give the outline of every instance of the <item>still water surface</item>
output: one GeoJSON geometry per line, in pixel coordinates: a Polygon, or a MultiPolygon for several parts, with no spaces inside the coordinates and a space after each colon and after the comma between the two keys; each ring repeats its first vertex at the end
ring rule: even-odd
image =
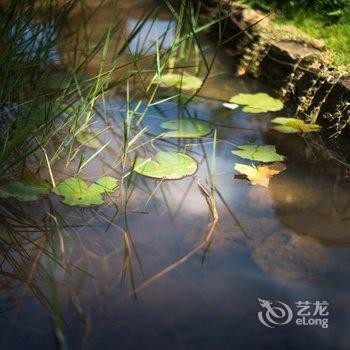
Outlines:
{"type": "MultiPolygon", "coordinates": [[[[140,155],[155,154],[157,150],[183,151],[186,144],[187,153],[198,161],[199,169],[195,175],[178,181],[159,182],[135,174],[125,215],[113,205],[84,210],[65,206],[54,196],[35,203],[21,204],[10,201],[1,204],[3,215],[17,215],[22,218],[14,227],[19,235],[19,243],[35,261],[35,270],[17,258],[17,279],[2,275],[0,295],[1,349],[53,349],[56,345],[54,334],[55,319],[49,310],[53,308],[63,321],[61,325],[69,349],[293,349],[349,349],[350,309],[350,180],[344,177],[344,169],[315,150],[312,140],[293,135],[285,135],[270,131],[270,119],[277,116],[292,116],[294,106],[287,107],[280,113],[249,114],[222,107],[222,101],[240,92],[266,92],[273,94],[269,87],[251,78],[234,78],[229,58],[223,53],[217,60],[209,78],[197,99],[184,107],[176,101],[169,101],[151,108],[142,122],[151,136],[160,133],[160,121],[181,115],[209,120],[217,131],[216,164],[213,180],[217,189],[219,219],[209,247],[196,253],[176,268],[139,291],[144,282],[190,252],[203,241],[211,222],[207,204],[197,185],[197,181],[208,184],[213,148],[212,137],[196,141],[156,141],[144,148],[140,155]],[[237,146],[246,143],[275,144],[279,152],[287,157],[287,169],[272,180],[268,189],[251,185],[246,181],[234,178],[234,162],[248,163],[230,153],[237,146]],[[297,301],[328,301],[328,329],[317,326],[296,326],[297,301]],[[283,302],[291,307],[295,317],[290,323],[267,328],[258,321],[258,313],[263,310],[258,299],[283,302]],[[44,216],[51,206],[64,224],[55,237],[49,237],[34,227],[45,227],[47,220],[44,216]],[[125,247],[125,231],[132,242],[131,255],[125,247]],[[42,246],[54,255],[52,260],[39,252],[42,246]],[[27,237],[37,243],[37,247],[27,242],[27,237]]],[[[125,113],[125,94],[108,97],[98,105],[104,117],[97,117],[93,129],[101,130],[108,124],[111,128],[100,137],[104,141],[111,141],[106,150],[87,166],[82,175],[86,179],[94,179],[105,173],[118,177],[121,169],[111,167],[120,153],[122,123],[125,113]]],[[[125,6],[126,29],[134,26],[140,13],[150,6],[150,2],[137,1],[125,6]]],[[[150,40],[169,24],[164,13],[155,30],[150,23],[148,37],[143,33],[131,44],[131,51],[138,50],[144,41],[150,40]]],[[[100,18],[108,18],[109,6],[108,2],[91,25],[102,26],[100,18]]],[[[58,162],[53,172],[64,179],[71,172],[58,162]]],[[[16,260],[16,248],[12,246],[7,252],[16,260]]],[[[4,257],[3,272],[10,266],[4,257]]],[[[170,45],[172,39],[167,37],[164,45],[170,45]]],[[[87,156],[94,152],[86,149],[87,156]]]]}

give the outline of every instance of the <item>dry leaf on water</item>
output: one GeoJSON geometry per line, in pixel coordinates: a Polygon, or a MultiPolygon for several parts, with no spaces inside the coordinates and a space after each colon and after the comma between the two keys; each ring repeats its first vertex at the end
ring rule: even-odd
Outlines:
{"type": "Polygon", "coordinates": [[[286,169],[286,167],[283,163],[279,162],[275,162],[270,164],[258,166],[256,167],[243,164],[236,164],[234,169],[238,171],[242,174],[245,175],[252,185],[259,185],[264,187],[268,187],[270,178],[278,174],[286,169]]]}

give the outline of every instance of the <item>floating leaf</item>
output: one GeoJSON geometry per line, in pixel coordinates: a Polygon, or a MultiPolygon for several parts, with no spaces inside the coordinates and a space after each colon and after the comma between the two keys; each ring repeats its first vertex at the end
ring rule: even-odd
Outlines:
{"type": "Polygon", "coordinates": [[[104,176],[95,181],[90,187],[90,189],[102,190],[105,192],[114,192],[114,191],[117,186],[117,181],[115,178],[108,176],[104,176]]]}
{"type": "Polygon", "coordinates": [[[137,172],[145,176],[153,178],[164,179],[171,180],[180,179],[184,177],[189,176],[195,173],[197,169],[197,163],[194,159],[187,155],[175,152],[165,152],[161,151],[156,154],[156,161],[139,157],[136,159],[134,169],[137,172]]]}
{"type": "Polygon", "coordinates": [[[89,186],[81,179],[77,177],[68,178],[51,190],[58,195],[64,197],[63,203],[73,206],[75,205],[84,206],[98,205],[103,204],[104,200],[103,199],[102,194],[106,192],[113,192],[117,185],[117,180],[111,177],[107,176],[102,177],[89,186]]]}
{"type": "Polygon", "coordinates": [[[47,181],[43,180],[34,179],[30,178],[1,185],[0,188],[0,197],[5,198],[12,197],[20,201],[33,201],[37,200],[40,195],[46,194],[50,192],[51,186],[47,181]]]}
{"type": "Polygon", "coordinates": [[[321,126],[317,124],[313,124],[307,123],[301,119],[293,118],[278,117],[278,118],[273,119],[272,122],[279,125],[273,127],[274,130],[284,133],[303,133],[318,132],[321,130],[321,126]]]}
{"type": "Polygon", "coordinates": [[[195,90],[199,89],[202,85],[203,81],[199,78],[198,77],[186,74],[182,74],[168,73],[169,74],[162,75],[159,80],[156,80],[155,83],[159,82],[161,86],[170,87],[175,87],[184,90],[195,90]]]}
{"type": "MultiPolygon", "coordinates": [[[[180,105],[187,104],[190,99],[192,105],[193,104],[198,104],[202,102],[201,98],[197,97],[199,96],[195,96],[190,92],[187,93],[183,92],[179,93],[178,91],[176,92],[175,93],[167,90],[161,90],[157,92],[157,97],[167,101],[168,102],[175,102],[180,105]]],[[[158,101],[156,102],[160,104],[162,100],[158,101]]]]}
{"type": "Polygon", "coordinates": [[[241,93],[232,97],[229,102],[237,104],[243,105],[243,112],[252,113],[261,113],[271,111],[278,111],[283,109],[283,103],[279,100],[270,96],[266,93],[262,93],[250,94],[241,93]]]}
{"type": "Polygon", "coordinates": [[[278,174],[286,169],[286,167],[283,163],[278,162],[265,165],[255,167],[243,164],[236,164],[234,169],[238,171],[242,174],[246,176],[252,185],[259,185],[264,187],[268,187],[269,183],[271,177],[278,174]]]}
{"type": "Polygon", "coordinates": [[[242,145],[238,147],[241,150],[233,151],[232,152],[232,153],[246,159],[257,161],[266,162],[266,163],[271,162],[281,161],[284,160],[284,156],[277,153],[276,150],[275,146],[271,145],[257,146],[259,145],[242,145]]]}
{"type": "Polygon", "coordinates": [[[99,140],[97,139],[97,135],[89,130],[85,130],[81,131],[77,134],[76,139],[79,143],[83,145],[94,149],[98,149],[102,147],[103,146],[99,140]]]}
{"type": "Polygon", "coordinates": [[[239,106],[239,105],[234,103],[230,103],[224,102],[223,105],[224,107],[234,110],[238,108],[239,106]]]}
{"type": "Polygon", "coordinates": [[[197,138],[208,135],[212,132],[210,125],[207,121],[199,119],[189,118],[178,118],[169,120],[162,123],[161,126],[164,129],[174,130],[164,133],[163,136],[165,138],[197,138]]]}

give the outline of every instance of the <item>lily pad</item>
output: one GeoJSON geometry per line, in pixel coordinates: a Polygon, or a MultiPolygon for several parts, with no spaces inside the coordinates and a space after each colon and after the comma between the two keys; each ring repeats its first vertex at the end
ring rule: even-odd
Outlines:
{"type": "Polygon", "coordinates": [[[165,152],[161,151],[156,154],[156,161],[149,159],[138,157],[135,162],[134,171],[135,171],[145,176],[153,178],[171,180],[180,179],[184,177],[189,176],[195,173],[198,167],[197,163],[194,159],[187,155],[181,153],[173,152],[165,152]]]}
{"type": "Polygon", "coordinates": [[[180,94],[178,91],[174,93],[175,92],[163,89],[159,91],[158,90],[157,95],[158,99],[169,100],[167,101],[182,105],[187,104],[190,99],[191,104],[198,104],[202,102],[201,98],[197,96],[192,96],[194,95],[190,92],[186,92],[182,91],[180,94]]]}
{"type": "Polygon", "coordinates": [[[271,145],[265,145],[261,146],[257,145],[241,145],[237,151],[232,151],[232,153],[243,158],[255,161],[259,161],[268,163],[273,162],[283,161],[285,157],[277,153],[275,146],[271,145]]]}
{"type": "Polygon", "coordinates": [[[198,77],[187,74],[186,74],[167,73],[169,74],[162,75],[159,80],[156,80],[155,83],[160,83],[161,86],[168,87],[175,87],[184,90],[195,90],[199,89],[202,85],[203,81],[198,77]]]}
{"type": "Polygon", "coordinates": [[[44,180],[32,179],[25,179],[24,180],[7,183],[0,186],[0,198],[7,198],[12,197],[20,201],[33,201],[37,200],[39,196],[49,193],[51,189],[51,184],[44,180]]]}
{"type": "Polygon", "coordinates": [[[246,176],[252,185],[259,185],[264,187],[268,187],[270,178],[278,174],[286,169],[286,167],[283,163],[278,162],[265,165],[255,167],[243,164],[236,164],[234,168],[236,170],[242,174],[246,176]]]}
{"type": "Polygon", "coordinates": [[[303,133],[318,132],[321,130],[321,126],[317,124],[313,124],[307,123],[301,119],[293,118],[292,118],[279,117],[272,120],[272,123],[276,124],[280,124],[275,126],[272,129],[283,133],[303,133]]]}
{"type": "Polygon", "coordinates": [[[272,97],[265,93],[249,94],[241,93],[235,96],[230,99],[230,103],[234,103],[239,105],[243,105],[243,112],[252,113],[262,113],[272,111],[278,111],[283,109],[283,103],[278,99],[272,97]]]}
{"type": "Polygon", "coordinates": [[[161,126],[164,129],[168,129],[173,131],[163,133],[163,138],[197,138],[205,136],[211,133],[212,129],[210,125],[207,121],[199,119],[189,118],[177,118],[175,119],[169,120],[162,123],[161,126]]]}
{"type": "Polygon", "coordinates": [[[99,140],[97,139],[97,135],[91,131],[89,130],[84,130],[82,131],[81,131],[77,134],[76,139],[79,143],[83,145],[94,149],[98,149],[102,147],[103,146],[99,140]]]}
{"type": "Polygon", "coordinates": [[[63,203],[73,206],[77,205],[87,207],[87,206],[103,204],[104,200],[102,194],[106,192],[113,192],[117,185],[117,180],[108,176],[104,176],[106,177],[102,177],[89,186],[81,179],[77,177],[72,177],[65,180],[52,189],[52,193],[53,192],[60,196],[64,197],[63,203]]]}

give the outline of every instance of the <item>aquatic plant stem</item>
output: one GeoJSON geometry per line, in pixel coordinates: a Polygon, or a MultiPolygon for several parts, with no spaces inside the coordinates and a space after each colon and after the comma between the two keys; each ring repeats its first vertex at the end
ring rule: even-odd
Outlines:
{"type": "Polygon", "coordinates": [[[126,299],[131,296],[135,296],[135,294],[141,291],[156,281],[170,272],[177,268],[202,249],[207,247],[210,243],[219,219],[219,216],[216,208],[211,205],[212,200],[209,193],[199,181],[198,185],[208,205],[209,210],[212,217],[212,221],[203,241],[199,244],[193,249],[185,255],[159,272],[154,275],[139,286],[135,289],[118,299],[116,303],[118,304],[126,299]]]}
{"type": "Polygon", "coordinates": [[[56,185],[53,174],[52,170],[48,156],[46,149],[41,145],[37,138],[36,139],[36,140],[39,146],[43,152],[45,159],[45,160],[47,164],[50,177],[52,184],[53,187],[56,187],[56,185]]]}

